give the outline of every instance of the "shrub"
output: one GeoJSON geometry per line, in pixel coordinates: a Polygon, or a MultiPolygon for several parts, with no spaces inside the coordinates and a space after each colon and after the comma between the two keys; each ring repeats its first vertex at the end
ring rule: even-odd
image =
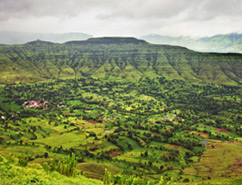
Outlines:
{"type": "MultiPolygon", "coordinates": [[[[112,185],[110,184],[119,185],[153,185],[157,184],[153,181],[149,181],[142,179],[138,177],[130,176],[126,176],[119,174],[113,176],[106,168],[103,180],[104,185],[112,185]]],[[[161,178],[157,185],[166,185],[171,183],[169,182],[165,182],[162,176],[161,178]]]]}
{"type": "Polygon", "coordinates": [[[27,166],[29,159],[26,157],[20,157],[18,162],[20,166],[24,166],[23,167],[27,166]]]}
{"type": "Polygon", "coordinates": [[[77,161],[76,157],[74,153],[73,152],[71,157],[69,156],[66,158],[62,159],[57,162],[56,157],[56,155],[54,155],[54,159],[51,160],[50,164],[46,163],[47,162],[43,163],[43,167],[45,170],[46,171],[56,171],[63,175],[70,176],[74,176],[76,175],[78,171],[76,169],[77,161]]]}

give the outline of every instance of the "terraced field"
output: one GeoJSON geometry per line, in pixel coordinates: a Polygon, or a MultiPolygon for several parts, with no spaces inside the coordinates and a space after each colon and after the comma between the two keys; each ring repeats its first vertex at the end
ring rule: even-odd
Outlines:
{"type": "Polygon", "coordinates": [[[200,157],[198,162],[194,163],[191,167],[187,168],[184,169],[184,173],[190,175],[201,176],[209,179],[225,177],[226,178],[231,178],[242,179],[241,173],[242,171],[242,143],[225,141],[217,141],[211,140],[208,145],[207,148],[201,157],[200,157]]]}

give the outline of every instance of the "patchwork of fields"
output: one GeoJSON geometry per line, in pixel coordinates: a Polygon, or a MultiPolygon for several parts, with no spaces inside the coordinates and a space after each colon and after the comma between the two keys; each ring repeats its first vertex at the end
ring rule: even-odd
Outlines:
{"type": "Polygon", "coordinates": [[[88,177],[102,180],[105,167],[114,174],[121,173],[125,175],[136,175],[147,180],[159,181],[162,175],[166,181],[187,182],[200,181],[205,179],[224,178],[241,179],[241,138],[242,134],[241,99],[242,89],[236,87],[189,83],[176,80],[171,81],[164,78],[143,79],[138,82],[133,82],[122,80],[109,80],[86,77],[73,80],[55,80],[48,82],[44,82],[25,84],[14,84],[2,86],[0,91],[1,95],[0,122],[0,154],[6,157],[10,155],[27,160],[29,164],[41,164],[50,162],[55,154],[57,159],[63,158],[73,153],[79,158],[77,168],[88,177]],[[31,107],[27,108],[22,104],[27,101],[46,102],[45,106],[31,107]]]}

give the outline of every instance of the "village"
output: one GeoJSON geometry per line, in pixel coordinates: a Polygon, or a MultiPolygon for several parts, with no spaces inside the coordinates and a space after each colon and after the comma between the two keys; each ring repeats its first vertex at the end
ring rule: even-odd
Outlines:
{"type": "Polygon", "coordinates": [[[21,105],[25,108],[24,109],[32,108],[36,108],[35,109],[40,107],[44,107],[42,108],[44,109],[48,108],[48,102],[43,100],[39,101],[35,100],[29,100],[31,101],[26,101],[21,105]]]}
{"type": "MultiPolygon", "coordinates": [[[[43,107],[43,110],[45,110],[49,109],[50,105],[51,104],[47,101],[43,100],[39,101],[41,100],[31,100],[23,102],[22,106],[23,106],[24,109],[32,108],[36,109],[42,107],[43,107]]],[[[61,101],[57,106],[59,108],[63,108],[67,106],[65,105],[64,105],[61,101]]]]}

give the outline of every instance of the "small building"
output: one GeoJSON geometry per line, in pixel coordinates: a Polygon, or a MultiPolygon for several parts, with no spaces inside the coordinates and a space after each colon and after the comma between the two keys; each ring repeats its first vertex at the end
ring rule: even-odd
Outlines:
{"type": "Polygon", "coordinates": [[[208,141],[204,140],[203,141],[202,139],[201,144],[204,146],[208,144],[208,141]]]}

